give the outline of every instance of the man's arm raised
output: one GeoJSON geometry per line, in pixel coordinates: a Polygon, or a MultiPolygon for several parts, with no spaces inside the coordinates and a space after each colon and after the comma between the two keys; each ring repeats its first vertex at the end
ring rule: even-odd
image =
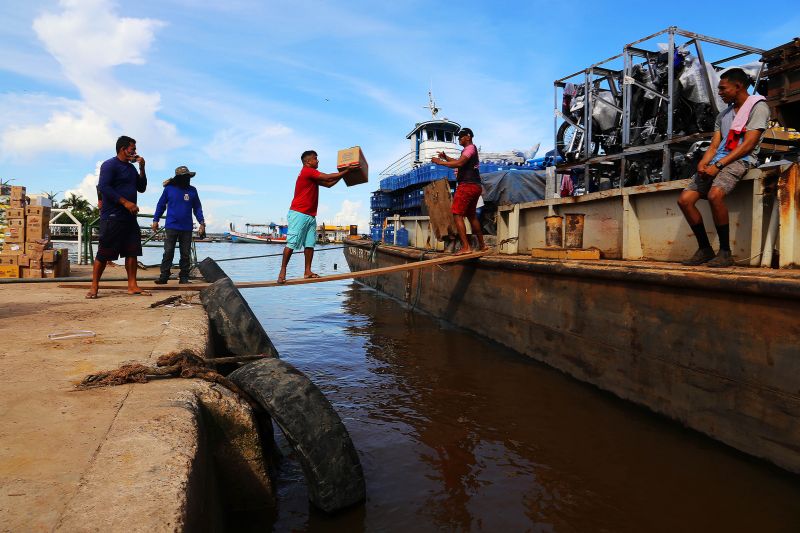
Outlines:
{"type": "Polygon", "coordinates": [[[329,174],[321,173],[318,176],[311,178],[315,181],[320,185],[329,188],[333,186],[346,174],[352,170],[349,168],[343,171],[329,174]]]}

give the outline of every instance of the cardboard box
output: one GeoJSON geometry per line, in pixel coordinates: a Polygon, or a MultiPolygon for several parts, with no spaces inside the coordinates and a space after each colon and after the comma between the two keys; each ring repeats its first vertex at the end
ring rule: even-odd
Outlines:
{"type": "Polygon", "coordinates": [[[21,218],[14,218],[12,219],[8,219],[7,222],[7,227],[24,228],[26,224],[26,223],[25,219],[21,218]]]}
{"type": "Polygon", "coordinates": [[[25,210],[27,217],[33,216],[46,217],[49,222],[51,215],[51,208],[49,207],[34,205],[28,205],[25,210]]]}
{"type": "Polygon", "coordinates": [[[4,231],[4,239],[6,243],[25,243],[25,226],[18,227],[9,225],[4,231]]]}
{"type": "Polygon", "coordinates": [[[23,186],[11,186],[11,192],[10,196],[12,200],[16,199],[20,200],[24,200],[26,196],[26,188],[23,186]]]}
{"type": "Polygon", "coordinates": [[[31,239],[26,243],[25,248],[26,253],[35,252],[42,252],[48,249],[52,249],[52,242],[48,239],[31,239]]]}
{"type": "Polygon", "coordinates": [[[337,156],[337,170],[342,171],[348,168],[352,168],[357,169],[350,172],[344,176],[344,180],[348,187],[368,182],[368,165],[360,146],[356,146],[346,149],[339,150],[337,156]]]}
{"type": "Polygon", "coordinates": [[[19,265],[18,260],[19,256],[17,255],[6,254],[0,253],[0,266],[19,265]]]}
{"type": "Polygon", "coordinates": [[[41,269],[35,269],[27,267],[20,267],[21,275],[19,277],[31,279],[29,278],[37,279],[43,277],[43,273],[41,269]]]}
{"type": "Polygon", "coordinates": [[[28,241],[46,239],[50,238],[50,233],[49,222],[43,221],[38,217],[28,217],[28,222],[26,225],[26,240],[28,241]],[[39,219],[38,222],[31,223],[30,220],[33,218],[39,219]]]}
{"type": "Polygon", "coordinates": [[[16,265],[0,265],[0,278],[20,278],[20,267],[16,265]]]}
{"type": "Polygon", "coordinates": [[[8,208],[6,211],[6,215],[7,219],[25,219],[25,208],[8,208]]]}
{"type": "Polygon", "coordinates": [[[41,206],[50,208],[53,207],[53,202],[50,198],[43,194],[29,195],[30,206],[41,206]]]}
{"type": "Polygon", "coordinates": [[[59,251],[54,249],[49,249],[47,250],[43,250],[42,261],[45,263],[55,263],[58,259],[59,251]]]}
{"type": "Polygon", "coordinates": [[[26,203],[24,199],[15,199],[13,198],[9,200],[9,207],[12,208],[20,208],[24,209],[26,207],[26,203]]]}
{"type": "Polygon", "coordinates": [[[31,269],[42,270],[42,262],[41,260],[37,260],[31,259],[29,263],[29,268],[31,269]]]}
{"type": "Polygon", "coordinates": [[[20,243],[4,242],[2,249],[2,253],[6,255],[20,255],[25,253],[25,243],[20,243]]]}
{"type": "Polygon", "coordinates": [[[70,277],[70,268],[69,251],[66,247],[61,249],[59,249],[57,266],[56,269],[56,277],[70,277]]]}
{"type": "Polygon", "coordinates": [[[25,254],[23,254],[16,256],[17,258],[17,262],[18,266],[23,267],[29,267],[30,265],[30,256],[25,254]]]}

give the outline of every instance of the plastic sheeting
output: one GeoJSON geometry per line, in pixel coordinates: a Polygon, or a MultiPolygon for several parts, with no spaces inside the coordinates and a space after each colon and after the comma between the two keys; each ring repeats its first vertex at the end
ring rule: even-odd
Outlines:
{"type": "Polygon", "coordinates": [[[482,173],[483,199],[485,203],[491,203],[497,205],[521,203],[543,199],[545,194],[546,174],[545,170],[522,170],[512,169],[510,170],[482,173]]]}

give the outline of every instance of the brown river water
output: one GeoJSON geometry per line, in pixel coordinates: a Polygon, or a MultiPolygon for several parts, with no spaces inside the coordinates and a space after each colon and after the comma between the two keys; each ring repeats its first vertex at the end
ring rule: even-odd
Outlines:
{"type": "MultiPolygon", "coordinates": [[[[249,524],[252,531],[538,531],[549,532],[800,531],[800,478],[738,452],[664,418],[569,377],[491,341],[408,308],[382,294],[349,281],[311,285],[242,291],[283,357],[304,372],[321,388],[342,418],[359,453],[367,484],[367,503],[330,518],[309,508],[302,472],[282,437],[278,439],[287,456],[280,462],[277,513],[260,524],[249,524]]],[[[278,258],[219,263],[236,280],[254,280],[275,277],[278,258]]],[[[260,245],[199,244],[199,257],[234,257],[281,251],[279,247],[260,245]]],[[[348,270],[341,249],[317,253],[314,266],[320,273],[348,270]]],[[[301,257],[294,257],[289,276],[301,273],[301,257]]]]}

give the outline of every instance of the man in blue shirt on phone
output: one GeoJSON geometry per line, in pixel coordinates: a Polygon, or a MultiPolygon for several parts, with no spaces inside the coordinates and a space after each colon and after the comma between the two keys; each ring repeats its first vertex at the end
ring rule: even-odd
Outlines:
{"type": "Polygon", "coordinates": [[[128,283],[128,294],[134,295],[149,294],[139,287],[136,280],[137,266],[137,257],[142,255],[141,238],[137,218],[139,210],[137,203],[137,193],[145,192],[147,184],[145,169],[145,160],[136,152],[136,140],[124,135],[119,137],[116,143],[116,156],[105,161],[101,166],[97,189],[103,201],[100,211],[100,227],[98,249],[93,266],[91,288],[86,295],[86,299],[94,299],[98,297],[99,282],[107,264],[124,256],[128,283]],[[140,165],[138,171],[134,164],[140,165]]]}
{"type": "Polygon", "coordinates": [[[166,284],[169,278],[175,250],[176,242],[179,244],[180,256],[179,284],[189,283],[190,259],[190,252],[193,228],[192,211],[199,224],[198,232],[202,238],[205,233],[205,223],[200,200],[196,188],[190,185],[189,180],[197,174],[184,166],[178,166],[175,171],[175,176],[164,182],[164,189],[156,208],[152,225],[153,231],[157,231],[159,226],[159,220],[166,208],[164,252],[159,279],[154,282],[158,284],[166,284]]]}

